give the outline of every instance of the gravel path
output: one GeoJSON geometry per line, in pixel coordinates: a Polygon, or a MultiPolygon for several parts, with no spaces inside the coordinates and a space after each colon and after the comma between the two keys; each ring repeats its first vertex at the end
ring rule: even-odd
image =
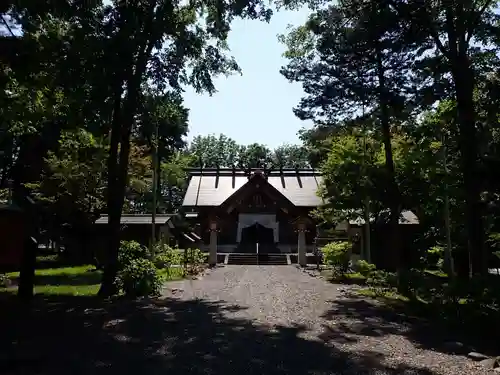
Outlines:
{"type": "Polygon", "coordinates": [[[164,293],[168,296],[174,296],[170,301],[170,305],[180,304],[172,309],[184,309],[184,315],[177,314],[177,329],[182,330],[186,345],[181,358],[188,364],[182,365],[177,361],[176,370],[192,374],[204,373],[223,374],[318,374],[489,374],[486,369],[462,356],[447,354],[427,346],[424,333],[396,315],[392,315],[374,303],[346,295],[340,286],[331,284],[319,278],[315,278],[292,266],[224,266],[216,269],[202,279],[169,283],[164,293]],[[196,326],[197,330],[191,339],[186,338],[196,326]]]}
{"type": "Polygon", "coordinates": [[[167,375],[319,375],[350,374],[479,375],[488,373],[485,368],[461,356],[450,355],[430,347],[429,337],[436,336],[434,331],[430,333],[379,306],[359,298],[347,297],[340,287],[311,276],[293,266],[226,266],[214,270],[200,280],[167,283],[164,298],[159,300],[136,300],[121,299],[108,301],[80,296],[65,296],[41,297],[27,310],[25,305],[13,303],[2,305],[0,312],[0,373],[10,375],[95,375],[167,375]]]}

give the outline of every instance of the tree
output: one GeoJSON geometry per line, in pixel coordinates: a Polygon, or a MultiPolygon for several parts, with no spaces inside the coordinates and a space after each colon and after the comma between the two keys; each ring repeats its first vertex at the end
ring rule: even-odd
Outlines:
{"type": "MultiPolygon", "coordinates": [[[[230,23],[234,17],[269,18],[270,13],[258,0],[212,6],[199,3],[182,4],[158,0],[137,0],[128,2],[117,1],[105,6],[98,2],[86,3],[83,7],[75,3],[46,2],[41,6],[36,2],[12,2],[0,9],[9,14],[23,32],[21,37],[10,36],[14,46],[23,54],[10,54],[7,68],[13,69],[16,59],[23,63],[16,67],[17,83],[10,74],[2,83],[11,85],[19,83],[25,94],[38,93],[21,100],[18,91],[13,94],[21,109],[29,108],[31,119],[26,116],[26,110],[20,111],[13,110],[13,103],[8,103],[8,115],[23,114],[7,120],[10,135],[14,124],[36,124],[36,131],[17,139],[11,149],[21,146],[19,154],[5,159],[10,175],[14,176],[16,197],[19,202],[29,193],[22,188],[26,182],[39,181],[43,167],[43,161],[48,152],[57,147],[63,123],[70,128],[83,128],[95,135],[104,136],[109,148],[107,168],[107,208],[110,220],[109,251],[105,266],[101,295],[112,294],[119,242],[119,224],[127,187],[131,135],[137,135],[141,120],[141,111],[151,105],[151,92],[158,93],[157,98],[178,93],[183,85],[192,85],[196,90],[213,92],[212,75],[237,71],[238,67],[233,59],[226,55],[226,40],[230,23]],[[34,90],[33,77],[36,77],[38,90],[34,90]],[[9,159],[17,161],[13,167],[9,166],[9,159]],[[35,105],[26,106],[30,99],[35,105]],[[17,165],[30,167],[21,169],[17,165]],[[24,54],[25,60],[18,58],[24,54]]],[[[164,139],[180,139],[176,135],[184,132],[171,129],[164,139]]],[[[12,102],[10,92],[2,98],[12,102]]]]}
{"type": "Polygon", "coordinates": [[[206,136],[199,135],[194,138],[189,147],[189,153],[195,156],[195,165],[199,167],[212,168],[227,168],[239,165],[240,161],[240,151],[241,147],[232,139],[221,133],[218,137],[213,134],[210,134],[206,136]]]}
{"type": "Polygon", "coordinates": [[[98,139],[88,132],[82,129],[63,132],[60,139],[58,150],[50,151],[45,159],[44,166],[40,182],[28,184],[31,194],[43,213],[43,221],[40,225],[40,230],[45,230],[48,238],[57,241],[65,239],[67,253],[71,252],[75,257],[93,259],[88,255],[86,243],[90,235],[90,229],[95,219],[99,217],[104,208],[104,191],[106,178],[105,161],[107,151],[102,139],[98,139]]]}
{"type": "Polygon", "coordinates": [[[162,196],[168,198],[163,201],[163,205],[159,207],[160,211],[167,213],[176,212],[181,208],[183,198],[188,185],[188,175],[187,168],[193,165],[196,160],[194,156],[184,152],[178,151],[168,160],[161,165],[162,183],[160,191],[162,196]]]}
{"type": "Polygon", "coordinates": [[[375,3],[353,0],[340,1],[335,5],[329,5],[313,13],[306,24],[295,29],[281,39],[288,47],[285,57],[289,58],[289,64],[281,70],[282,74],[291,81],[302,82],[306,95],[294,111],[300,119],[313,119],[317,125],[324,126],[337,123],[345,119],[354,119],[364,117],[365,113],[375,115],[378,120],[376,129],[381,132],[385,151],[385,175],[384,184],[387,188],[385,202],[391,213],[392,249],[396,263],[399,249],[398,224],[401,211],[401,194],[397,182],[392,150],[391,127],[395,120],[403,113],[404,105],[411,89],[411,83],[408,79],[413,59],[415,58],[415,46],[406,39],[407,31],[398,20],[399,14],[387,3],[375,3]]]}
{"type": "MultiPolygon", "coordinates": [[[[139,117],[140,118],[136,135],[132,137],[137,144],[148,146],[149,154],[152,160],[152,169],[156,168],[156,175],[157,209],[163,210],[164,207],[176,207],[177,203],[164,201],[171,196],[162,194],[163,178],[167,176],[164,172],[165,166],[174,167],[170,162],[177,154],[178,150],[185,148],[186,144],[184,138],[187,134],[188,128],[188,109],[183,106],[183,99],[179,92],[169,92],[160,95],[153,92],[146,96],[139,117]],[[154,138],[157,132],[158,139],[154,138]],[[155,154],[155,144],[156,146],[156,156],[155,154]]],[[[151,212],[153,204],[153,190],[151,185],[151,194],[142,195],[149,203],[141,206],[142,212],[151,212]]]]}
{"type": "Polygon", "coordinates": [[[406,21],[420,25],[427,35],[424,45],[430,55],[422,60],[422,64],[433,68],[433,88],[439,87],[448,81],[451,88],[450,92],[457,104],[456,108],[459,127],[459,144],[465,196],[465,210],[468,250],[471,261],[471,273],[487,274],[487,254],[485,250],[482,215],[483,211],[480,200],[481,186],[481,179],[478,173],[478,156],[477,114],[474,103],[474,91],[481,72],[490,70],[498,64],[495,53],[498,49],[498,15],[494,13],[497,2],[488,0],[459,2],[450,1],[438,2],[424,0],[409,2],[396,1],[392,2],[395,9],[399,9],[401,17],[406,21]]]}
{"type": "Polygon", "coordinates": [[[269,18],[270,12],[262,8],[260,0],[237,3],[222,3],[212,8],[200,3],[192,3],[184,4],[161,0],[138,1],[117,2],[104,10],[108,15],[104,28],[107,32],[107,53],[104,58],[111,80],[110,88],[113,111],[111,122],[110,153],[108,161],[108,184],[109,248],[100,295],[109,295],[114,293],[114,280],[117,272],[120,220],[124,200],[130,148],[130,139],[140,104],[143,99],[143,85],[150,79],[149,84],[158,91],[179,89],[182,83],[190,84],[198,91],[207,91],[211,93],[215,90],[211,78],[213,74],[229,73],[238,69],[235,61],[224,54],[225,42],[233,17],[269,18]],[[201,15],[205,18],[203,22],[198,22],[201,15]]]}
{"type": "Polygon", "coordinates": [[[262,144],[254,143],[245,146],[241,146],[239,153],[239,163],[240,167],[245,168],[258,168],[271,167],[272,159],[272,154],[270,149],[266,146],[262,144]]]}
{"type": "MultiPolygon", "coordinates": [[[[0,97],[2,112],[2,140],[6,151],[3,155],[2,184],[12,179],[13,201],[24,210],[27,220],[25,243],[31,242],[30,238],[37,238],[43,213],[30,196],[29,185],[40,181],[49,152],[58,148],[61,133],[86,119],[88,107],[81,96],[87,89],[85,78],[79,70],[81,57],[90,57],[84,51],[79,53],[72,49],[70,41],[77,45],[84,44],[77,32],[67,22],[68,13],[60,12],[60,19],[50,14],[53,4],[38,7],[36,2],[27,2],[12,8],[6,8],[9,13],[9,23],[16,23],[16,28],[23,31],[22,36],[16,36],[8,24],[8,32],[1,35],[0,40],[3,46],[7,46],[9,53],[2,54],[1,89],[0,97]],[[68,88],[68,81],[73,84],[68,88]]],[[[35,246],[29,245],[23,253],[20,279],[19,296],[28,298],[32,297],[36,251],[35,246]]],[[[82,21],[95,10],[90,2],[84,11],[75,7],[75,13],[80,12],[82,21]]]]}
{"type": "Polygon", "coordinates": [[[324,141],[329,150],[327,156],[320,167],[323,175],[323,182],[320,193],[327,203],[323,209],[323,216],[329,221],[337,222],[352,219],[358,219],[365,195],[368,192],[374,213],[385,209],[383,196],[385,192],[382,185],[384,166],[384,158],[383,145],[373,137],[364,140],[362,134],[358,131],[353,134],[345,133],[330,137],[324,141]],[[329,197],[335,197],[335,201],[330,201],[329,197]],[[359,181],[365,181],[364,185],[359,181]]]}
{"type": "Polygon", "coordinates": [[[291,144],[285,144],[280,146],[273,150],[271,157],[273,168],[309,168],[309,155],[307,149],[303,146],[291,144]]]}

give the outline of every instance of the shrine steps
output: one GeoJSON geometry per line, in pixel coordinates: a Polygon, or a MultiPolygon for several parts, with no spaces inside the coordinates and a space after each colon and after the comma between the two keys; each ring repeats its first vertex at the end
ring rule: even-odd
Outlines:
{"type": "Polygon", "coordinates": [[[228,255],[227,265],[288,265],[289,261],[286,254],[270,254],[262,253],[258,254],[254,253],[233,253],[228,255]]]}

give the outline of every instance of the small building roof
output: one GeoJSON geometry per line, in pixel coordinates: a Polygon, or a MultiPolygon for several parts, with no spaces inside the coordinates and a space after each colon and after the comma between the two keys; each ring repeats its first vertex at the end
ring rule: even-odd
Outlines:
{"type": "MultiPolygon", "coordinates": [[[[205,206],[212,207],[219,206],[237,191],[241,189],[244,185],[248,183],[250,174],[255,173],[258,169],[250,170],[224,168],[226,169],[199,169],[190,171],[190,179],[183,203],[183,207],[190,207],[205,206]]],[[[297,207],[316,207],[322,204],[322,199],[316,194],[321,183],[321,175],[316,171],[312,169],[284,169],[280,170],[268,170],[264,171],[266,181],[297,207]]]]}
{"type": "MultiPolygon", "coordinates": [[[[152,214],[126,214],[121,216],[120,224],[133,224],[137,225],[142,224],[152,224],[152,214]]],[[[155,218],[155,224],[159,225],[163,225],[169,222],[177,214],[157,214],[155,218]]],[[[95,224],[108,224],[108,215],[104,215],[96,220],[95,224]]]]}

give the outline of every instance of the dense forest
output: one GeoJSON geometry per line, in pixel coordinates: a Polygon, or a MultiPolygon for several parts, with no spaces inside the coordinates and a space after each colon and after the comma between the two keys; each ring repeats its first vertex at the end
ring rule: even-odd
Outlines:
{"type": "Polygon", "coordinates": [[[67,1],[4,1],[0,7],[0,86],[0,185],[4,201],[9,198],[31,216],[29,234],[53,238],[85,236],[86,230],[100,214],[109,214],[109,245],[101,293],[111,295],[117,267],[121,213],[151,213],[153,191],[157,192],[157,213],[177,212],[187,182],[186,167],[312,167],[323,172],[324,182],[320,193],[328,204],[317,211],[318,220],[335,223],[358,214],[368,203],[371,214],[390,211],[392,253],[397,257],[404,241],[396,225],[403,210],[413,210],[422,225],[421,250],[443,248],[444,270],[465,280],[476,275],[486,276],[500,244],[499,200],[500,136],[499,17],[495,12],[496,2],[487,0],[454,2],[344,0],[336,2],[279,2],[275,6],[289,8],[308,5],[311,9],[308,21],[280,36],[287,62],[280,72],[288,80],[302,84],[305,95],[293,110],[300,119],[313,120],[314,127],[300,131],[301,145],[284,145],[272,151],[263,144],[241,145],[224,135],[197,136],[188,145],[189,110],[183,103],[183,88],[190,86],[200,93],[215,93],[213,77],[240,71],[226,44],[232,20],[239,17],[270,21],[273,12],[260,0],[229,2],[183,2],[158,0],[65,2],[67,1]],[[153,165],[159,169],[153,181],[153,165]]]}

